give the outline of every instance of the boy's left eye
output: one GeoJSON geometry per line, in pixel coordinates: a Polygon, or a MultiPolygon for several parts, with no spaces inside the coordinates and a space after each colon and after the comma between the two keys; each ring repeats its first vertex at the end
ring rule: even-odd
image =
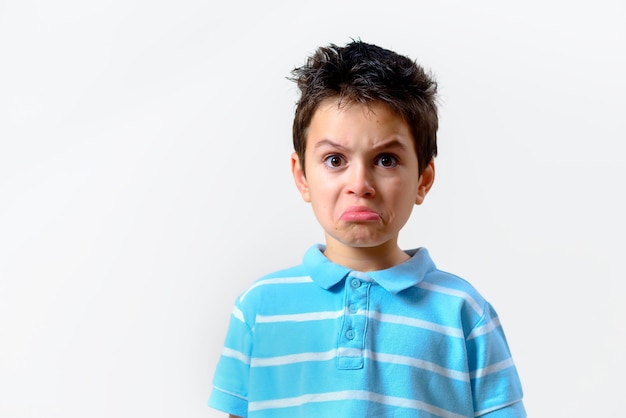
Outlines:
{"type": "Polygon", "coordinates": [[[383,154],[379,156],[378,156],[376,160],[376,165],[387,168],[395,167],[398,163],[398,159],[394,156],[389,154],[383,154]]]}

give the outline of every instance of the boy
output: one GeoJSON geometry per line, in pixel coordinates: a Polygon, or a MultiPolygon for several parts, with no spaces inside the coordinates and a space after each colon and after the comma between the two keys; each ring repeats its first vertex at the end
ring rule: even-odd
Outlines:
{"type": "Polygon", "coordinates": [[[433,183],[438,121],[435,99],[436,83],[414,62],[391,51],[356,40],[343,47],[320,48],[293,74],[301,93],[293,126],[294,151],[291,163],[295,183],[305,202],[309,202],[325,233],[325,245],[317,245],[308,250],[301,265],[268,275],[255,282],[235,303],[223,352],[217,367],[209,405],[237,417],[525,417],[520,382],[495,311],[470,284],[455,276],[437,269],[425,248],[402,251],[396,241],[414,206],[422,203],[433,183]]]}

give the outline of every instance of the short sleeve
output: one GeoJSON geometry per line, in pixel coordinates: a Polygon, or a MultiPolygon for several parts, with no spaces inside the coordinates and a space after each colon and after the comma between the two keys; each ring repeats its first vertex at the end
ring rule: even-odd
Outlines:
{"type": "Polygon", "coordinates": [[[484,314],[467,337],[468,359],[475,414],[476,417],[495,418],[522,418],[527,416],[522,401],[523,394],[520,380],[509,349],[503,330],[496,312],[490,304],[485,303],[484,314]]]}
{"type": "Polygon", "coordinates": [[[248,388],[250,364],[251,342],[251,331],[237,302],[232,312],[229,326],[222,353],[218,362],[213,380],[213,386],[209,401],[209,406],[227,413],[246,418],[248,407],[248,388]]]}

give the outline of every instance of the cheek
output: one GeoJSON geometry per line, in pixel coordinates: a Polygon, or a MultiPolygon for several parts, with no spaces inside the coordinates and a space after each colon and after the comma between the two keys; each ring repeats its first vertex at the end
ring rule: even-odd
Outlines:
{"type": "Polygon", "coordinates": [[[311,190],[312,206],[317,215],[326,218],[335,218],[339,209],[341,204],[340,199],[340,194],[337,189],[338,188],[332,186],[332,182],[325,185],[318,184],[315,188],[311,190]]]}
{"type": "Polygon", "coordinates": [[[389,193],[389,201],[392,202],[394,212],[401,213],[411,212],[415,203],[418,188],[416,183],[407,187],[406,183],[403,185],[394,185],[395,187],[387,189],[389,193]]]}

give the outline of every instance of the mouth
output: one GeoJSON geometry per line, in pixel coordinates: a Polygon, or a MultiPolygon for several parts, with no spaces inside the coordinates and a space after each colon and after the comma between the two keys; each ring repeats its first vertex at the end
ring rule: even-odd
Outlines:
{"type": "Polygon", "coordinates": [[[351,206],[345,210],[342,214],[340,218],[342,221],[355,222],[368,222],[379,221],[381,218],[380,214],[373,210],[367,207],[363,206],[351,206]]]}

